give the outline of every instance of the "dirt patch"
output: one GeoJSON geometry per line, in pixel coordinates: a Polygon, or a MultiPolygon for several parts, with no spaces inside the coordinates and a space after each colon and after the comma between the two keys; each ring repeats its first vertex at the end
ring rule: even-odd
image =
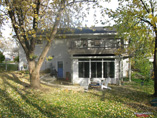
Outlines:
{"type": "Polygon", "coordinates": [[[59,80],[56,78],[49,75],[51,74],[45,74],[47,75],[42,75],[40,79],[42,84],[43,84],[54,87],[64,89],[71,90],[80,91],[84,91],[84,88],[80,86],[76,85],[74,85],[70,82],[65,80],[59,80]]]}

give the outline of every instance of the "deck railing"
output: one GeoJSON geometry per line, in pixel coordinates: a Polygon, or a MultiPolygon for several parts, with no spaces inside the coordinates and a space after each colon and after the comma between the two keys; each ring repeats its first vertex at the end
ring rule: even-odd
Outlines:
{"type": "Polygon", "coordinates": [[[73,40],[75,41],[71,41],[69,47],[69,49],[88,49],[92,48],[90,49],[94,48],[98,48],[111,49],[117,49],[121,47],[122,46],[120,41],[118,40],[73,40]]]}

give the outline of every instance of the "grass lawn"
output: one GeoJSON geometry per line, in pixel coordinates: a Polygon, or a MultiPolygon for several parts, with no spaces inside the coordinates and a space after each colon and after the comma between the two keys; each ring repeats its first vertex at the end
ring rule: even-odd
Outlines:
{"type": "Polygon", "coordinates": [[[48,87],[50,86],[42,85],[42,90],[34,90],[23,87],[29,84],[29,77],[27,74],[23,74],[18,72],[8,72],[10,73],[5,72],[0,74],[0,117],[5,118],[11,117],[20,118],[44,118],[48,117],[55,118],[59,117],[60,118],[101,118],[99,117],[106,118],[136,118],[135,112],[141,113],[146,112],[151,112],[154,114],[148,116],[157,118],[157,107],[153,107],[148,103],[154,98],[150,96],[153,92],[153,83],[151,80],[147,85],[141,86],[139,81],[134,81],[130,83],[126,82],[121,87],[114,85],[111,86],[112,90],[105,91],[89,90],[86,94],[85,92],[81,92],[58,88],[48,87]]]}

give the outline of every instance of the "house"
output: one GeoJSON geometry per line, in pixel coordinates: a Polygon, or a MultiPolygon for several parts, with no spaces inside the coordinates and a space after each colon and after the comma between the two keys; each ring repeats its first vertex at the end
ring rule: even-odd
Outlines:
{"type": "Polygon", "coordinates": [[[0,51],[2,51],[4,56],[5,56],[5,60],[8,61],[13,61],[15,57],[19,56],[18,55],[18,51],[17,49],[16,42],[15,41],[8,38],[9,39],[4,39],[4,38],[1,34],[0,36],[0,51]]]}
{"type": "MultiPolygon", "coordinates": [[[[54,58],[48,62],[45,58],[45,60],[42,65],[41,70],[46,70],[44,69],[50,68],[52,71],[55,70],[57,71],[57,77],[59,78],[72,79],[70,80],[74,83],[72,84],[78,84],[83,85],[89,83],[89,81],[100,81],[105,79],[106,78],[111,78],[110,81],[111,84],[116,84],[118,83],[120,78],[127,76],[128,76],[128,62],[129,60],[127,54],[126,56],[122,55],[123,54],[117,55],[115,54],[119,48],[124,48],[125,42],[121,39],[116,37],[116,31],[108,28],[98,27],[91,29],[87,28],[77,29],[73,29],[73,31],[66,31],[66,33],[64,29],[58,31],[57,35],[46,57],[50,56],[54,58]]],[[[20,62],[19,63],[19,68],[20,70],[26,68],[27,63],[24,52],[23,52],[22,48],[20,48],[19,57],[20,62]]],[[[37,44],[35,52],[37,56],[45,44],[44,40],[37,40],[37,44]]],[[[39,33],[37,36],[42,34],[39,33]]]]}

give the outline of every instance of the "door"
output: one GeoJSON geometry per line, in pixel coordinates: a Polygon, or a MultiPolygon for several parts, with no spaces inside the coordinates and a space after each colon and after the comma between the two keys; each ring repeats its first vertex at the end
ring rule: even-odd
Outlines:
{"type": "Polygon", "coordinates": [[[58,61],[58,65],[57,63],[58,67],[58,78],[63,78],[63,61],[58,61]]]}

